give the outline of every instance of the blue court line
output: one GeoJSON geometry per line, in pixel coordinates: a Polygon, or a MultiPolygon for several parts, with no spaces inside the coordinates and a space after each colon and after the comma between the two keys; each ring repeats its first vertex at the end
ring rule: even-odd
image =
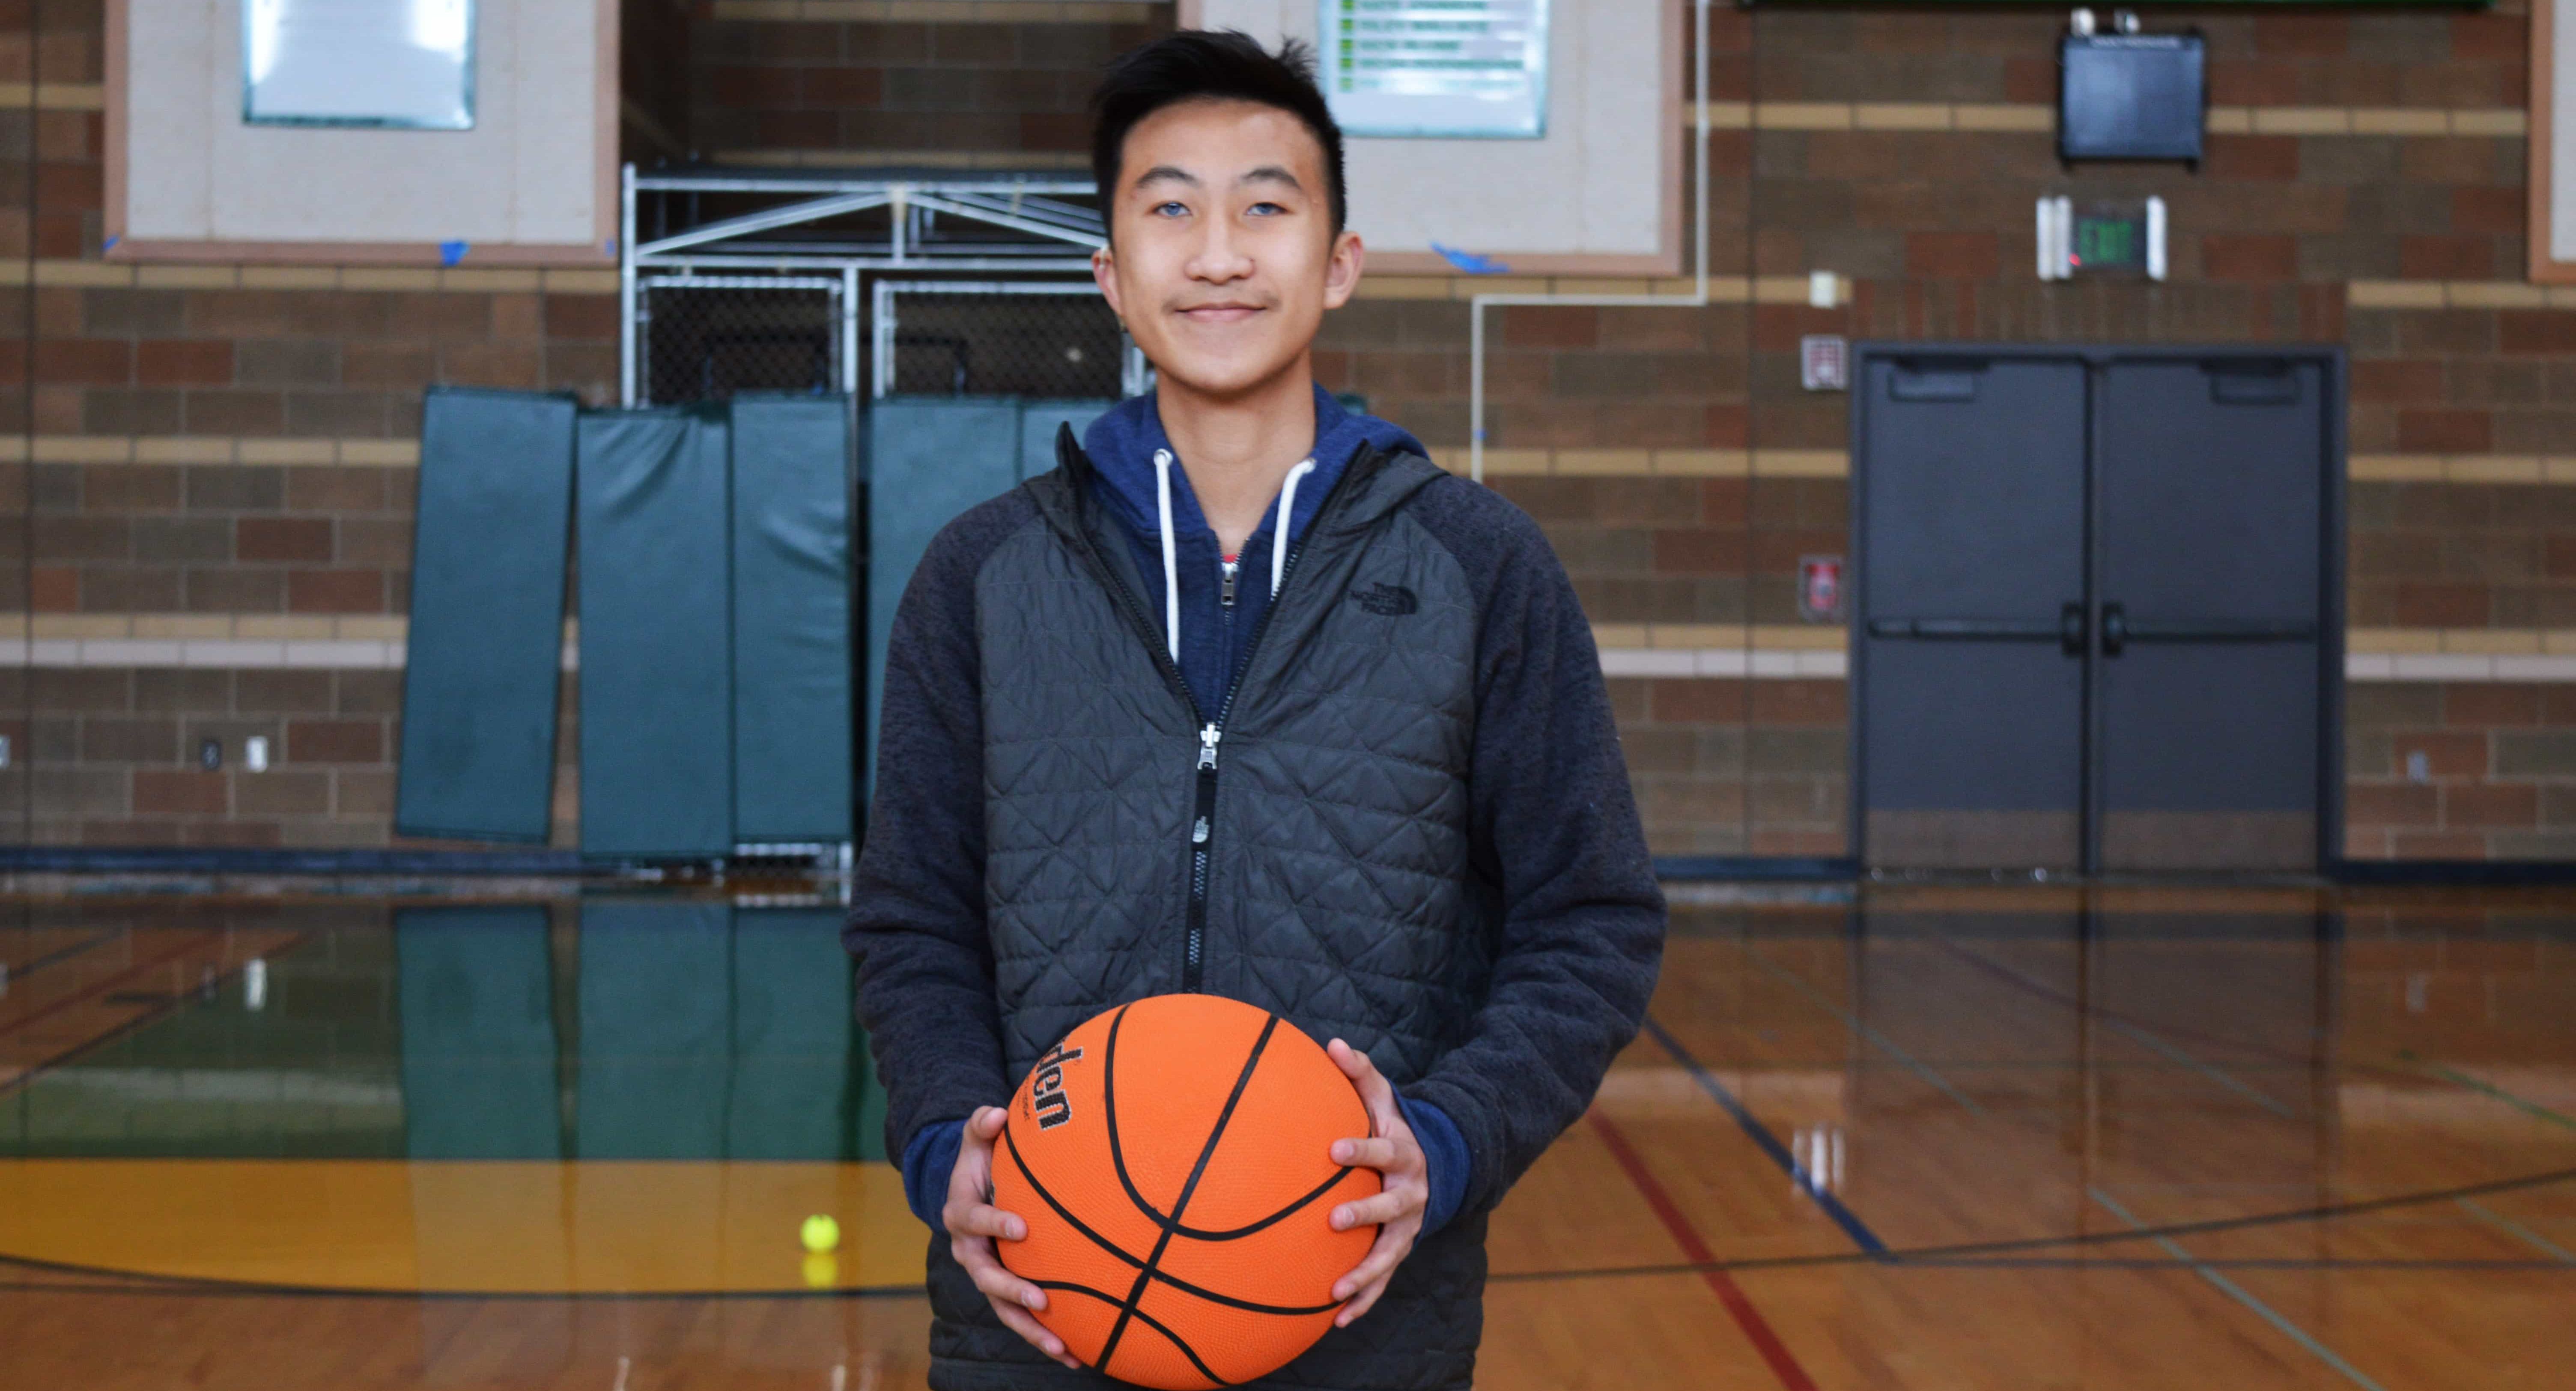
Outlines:
{"type": "Polygon", "coordinates": [[[2576,1265],[2576,1253],[2556,1243],[2474,1200],[2464,1197],[2455,1200],[2457,1204],[2482,1220],[2563,1264],[2576,1265]]]}
{"type": "Polygon", "coordinates": [[[1890,1055],[1974,1115],[1985,1115],[1984,1108],[1956,1088],[1931,1068],[1786,968],[1771,961],[1755,950],[1749,941],[1739,941],[1740,948],[1750,959],[1792,987],[1807,999],[1836,1016],[1861,1037],[1890,1055]]]}
{"type": "Polygon", "coordinates": [[[1804,1167],[1784,1144],[1771,1132],[1671,1034],[1650,1016],[1643,1020],[1643,1030],[1688,1071],[1707,1094],[1732,1117],[1749,1138],[1779,1167],[1789,1174],[1797,1188],[1813,1200],[1866,1253],[1885,1256],[1889,1247],[1804,1167]]]}
{"type": "MultiPolygon", "coordinates": [[[[2386,1390],[2329,1348],[2216,1269],[2194,1257],[2171,1238],[2159,1235],[2149,1238],[2177,1260],[2188,1263],[2198,1275],[2262,1318],[2265,1322],[2366,1391],[2386,1390]]],[[[2097,1186],[2088,1190],[2092,1198],[2134,1229],[2145,1230],[2147,1226],[2097,1186]]]]}

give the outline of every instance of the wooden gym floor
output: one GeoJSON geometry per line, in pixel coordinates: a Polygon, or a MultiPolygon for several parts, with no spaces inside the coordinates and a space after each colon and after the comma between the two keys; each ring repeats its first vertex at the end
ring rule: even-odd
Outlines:
{"type": "MultiPolygon", "coordinates": [[[[1675,933],[1651,1022],[1586,1117],[1540,1162],[1495,1218],[1481,1387],[1519,1388],[2565,1388],[2576,1384],[2576,893],[1936,888],[1760,894],[1676,885],[1675,933]]],[[[830,1028],[797,1036],[774,1005],[736,1006],[713,1138],[660,1151],[652,1120],[617,1138],[615,1079],[673,1098],[669,1129],[687,1130],[688,1065],[610,1027],[594,984],[614,959],[553,904],[536,986],[505,1020],[539,1030],[536,1151],[426,1160],[430,1116],[473,1111],[529,1073],[449,1039],[428,1067],[418,1021],[444,998],[401,975],[426,968],[385,902],[158,899],[0,902],[0,1383],[19,1387],[467,1388],[908,1387],[921,1385],[927,1313],[915,1292],[923,1236],[860,1132],[874,1124],[863,1067],[830,1028]],[[833,1088],[832,1139],[780,1147],[745,1098],[833,1088]],[[811,1262],[793,1236],[805,1212],[839,1214],[842,1250],[811,1262]]],[[[796,950],[826,950],[828,915],[797,928],[796,950]]]]}

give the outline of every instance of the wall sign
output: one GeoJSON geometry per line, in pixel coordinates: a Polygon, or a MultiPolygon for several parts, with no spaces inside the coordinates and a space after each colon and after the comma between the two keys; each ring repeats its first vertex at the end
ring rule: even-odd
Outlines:
{"type": "Polygon", "coordinates": [[[1366,137],[1539,138],[1545,135],[1548,61],[1548,0],[1319,0],[1318,49],[1329,107],[1347,135],[1366,137]]]}
{"type": "Polygon", "coordinates": [[[1803,389],[1810,391],[1840,391],[1848,388],[1848,341],[1842,335],[1804,335],[1800,341],[1801,381],[1803,389]]]}
{"type": "Polygon", "coordinates": [[[1843,557],[1836,555],[1810,555],[1801,557],[1799,563],[1799,604],[1801,615],[1808,622],[1839,622],[1844,612],[1843,557]]]}

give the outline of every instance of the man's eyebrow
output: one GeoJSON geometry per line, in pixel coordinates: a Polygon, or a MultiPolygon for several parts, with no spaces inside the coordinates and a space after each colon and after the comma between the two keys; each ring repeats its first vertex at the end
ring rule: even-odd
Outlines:
{"type": "Polygon", "coordinates": [[[1194,187],[1199,187],[1201,182],[1197,177],[1178,167],[1166,165],[1157,165],[1146,170],[1133,181],[1132,187],[1142,187],[1156,182],[1171,181],[1194,187]]]}
{"type": "Polygon", "coordinates": [[[1302,185],[1288,168],[1274,165],[1264,165],[1250,170],[1238,179],[1238,184],[1248,184],[1258,182],[1279,182],[1302,191],[1302,185]]]}

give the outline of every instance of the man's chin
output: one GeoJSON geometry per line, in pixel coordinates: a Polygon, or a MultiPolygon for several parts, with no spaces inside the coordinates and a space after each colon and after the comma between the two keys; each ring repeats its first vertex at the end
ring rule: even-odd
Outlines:
{"type": "Polygon", "coordinates": [[[1246,397],[1276,384],[1282,375],[1292,371],[1297,365],[1296,355],[1252,361],[1233,357],[1215,357],[1182,353],[1154,361],[1158,379],[1197,395],[1220,400],[1246,397]]]}

